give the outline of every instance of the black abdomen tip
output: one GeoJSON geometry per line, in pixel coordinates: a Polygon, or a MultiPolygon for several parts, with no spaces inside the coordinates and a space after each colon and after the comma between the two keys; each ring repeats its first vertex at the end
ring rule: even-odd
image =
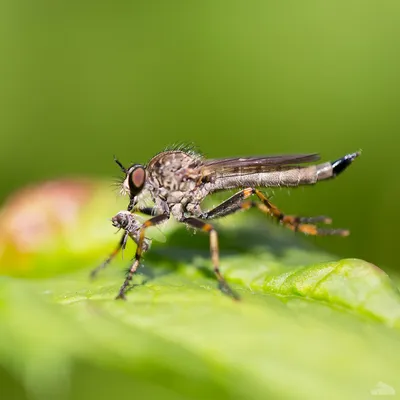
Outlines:
{"type": "Polygon", "coordinates": [[[338,175],[346,169],[353,161],[356,158],[361,154],[361,150],[347,155],[331,163],[333,172],[333,176],[337,176],[338,175]]]}

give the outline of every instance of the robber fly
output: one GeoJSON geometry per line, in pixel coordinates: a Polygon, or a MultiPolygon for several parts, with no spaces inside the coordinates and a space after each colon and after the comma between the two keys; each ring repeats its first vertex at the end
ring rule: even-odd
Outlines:
{"type": "Polygon", "coordinates": [[[142,255],[150,246],[145,234],[147,228],[164,223],[172,216],[178,221],[209,234],[212,264],[221,290],[235,299],[239,299],[238,295],[230,288],[220,272],[219,262],[218,236],[214,226],[207,221],[227,216],[241,210],[246,210],[254,207],[276,219],[279,223],[293,231],[297,231],[309,235],[331,235],[348,236],[349,230],[320,228],[317,224],[331,224],[331,219],[325,216],[305,217],[286,215],[275,206],[259,188],[274,187],[292,187],[315,184],[320,181],[333,178],[341,173],[359,156],[360,152],[351,153],[333,162],[310,165],[302,165],[320,160],[318,154],[303,154],[207,159],[190,149],[180,147],[163,151],[152,158],[147,165],[133,164],[126,169],[116,158],[115,160],[124,174],[120,193],[129,195],[129,203],[127,211],[117,214],[113,219],[113,225],[125,231],[117,247],[104,263],[93,272],[95,273],[106,265],[124,248],[129,236],[136,242],[137,247],[134,259],[127,276],[116,298],[125,298],[125,294],[133,275],[139,266],[142,255]],[[206,211],[202,209],[201,203],[209,194],[239,188],[238,192],[214,208],[206,211]],[[141,225],[135,215],[138,211],[151,217],[141,225]],[[154,204],[151,208],[143,205],[143,199],[149,194],[154,204]]]}

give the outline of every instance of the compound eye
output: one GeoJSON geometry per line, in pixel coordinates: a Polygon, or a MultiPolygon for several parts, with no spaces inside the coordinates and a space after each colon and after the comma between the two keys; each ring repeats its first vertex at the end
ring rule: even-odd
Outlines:
{"type": "Polygon", "coordinates": [[[139,166],[138,166],[130,172],[129,177],[129,184],[131,192],[136,193],[140,191],[144,185],[145,181],[145,171],[143,167],[139,166]]]}

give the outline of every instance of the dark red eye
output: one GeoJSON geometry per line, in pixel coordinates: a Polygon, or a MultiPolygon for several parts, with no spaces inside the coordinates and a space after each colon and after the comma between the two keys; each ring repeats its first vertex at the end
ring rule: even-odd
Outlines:
{"type": "Polygon", "coordinates": [[[136,167],[135,169],[131,171],[130,176],[130,189],[134,191],[142,188],[145,182],[145,171],[143,167],[136,167]]]}

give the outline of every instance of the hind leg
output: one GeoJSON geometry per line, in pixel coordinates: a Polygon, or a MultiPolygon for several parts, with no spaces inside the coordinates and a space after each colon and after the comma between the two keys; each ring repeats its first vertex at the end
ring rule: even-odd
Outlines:
{"type": "Polygon", "coordinates": [[[257,189],[251,188],[246,188],[237,193],[216,207],[202,214],[199,218],[206,219],[211,219],[220,218],[234,213],[238,211],[251,208],[256,207],[265,213],[271,216],[283,225],[294,231],[298,231],[310,235],[332,235],[347,236],[350,231],[343,229],[338,229],[320,228],[314,224],[320,223],[327,224],[331,224],[331,219],[325,216],[305,217],[286,215],[275,206],[269,200],[262,192],[257,189]],[[256,201],[248,200],[254,194],[262,203],[256,201]]]}

